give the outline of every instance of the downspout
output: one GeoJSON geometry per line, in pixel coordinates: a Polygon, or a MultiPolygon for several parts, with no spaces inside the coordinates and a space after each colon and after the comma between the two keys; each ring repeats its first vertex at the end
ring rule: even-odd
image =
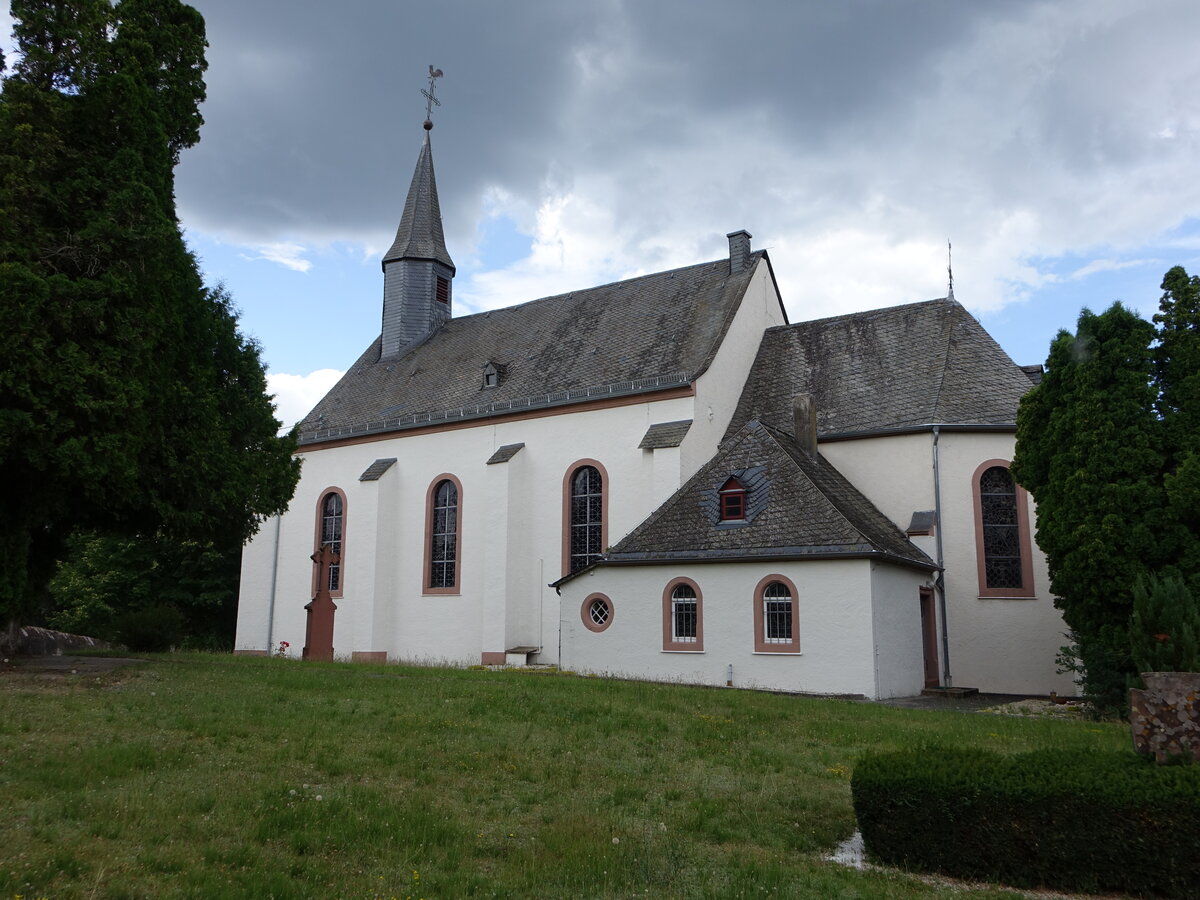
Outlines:
{"type": "Polygon", "coordinates": [[[267,634],[267,651],[269,656],[274,649],[273,634],[273,627],[279,554],[281,515],[276,515],[275,520],[275,527],[273,543],[272,566],[268,613],[267,634]]]}
{"type": "Polygon", "coordinates": [[[944,687],[953,687],[950,662],[946,600],[944,581],[944,558],[943,553],[940,484],[939,445],[940,428],[936,423],[933,427],[932,460],[934,487],[936,560],[938,571],[934,588],[938,591],[941,623],[942,651],[944,667],[943,671],[944,687]]]}

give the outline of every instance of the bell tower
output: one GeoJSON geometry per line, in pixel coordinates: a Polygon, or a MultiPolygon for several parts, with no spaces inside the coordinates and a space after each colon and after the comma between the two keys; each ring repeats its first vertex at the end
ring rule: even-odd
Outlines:
{"type": "Polygon", "coordinates": [[[456,270],[445,244],[431,151],[432,107],[441,105],[434,95],[436,79],[443,75],[442,70],[429,66],[429,87],[421,92],[426,98],[425,135],[394,242],[381,261],[384,277],[381,359],[393,359],[434,331],[452,315],[452,281],[456,270]]]}

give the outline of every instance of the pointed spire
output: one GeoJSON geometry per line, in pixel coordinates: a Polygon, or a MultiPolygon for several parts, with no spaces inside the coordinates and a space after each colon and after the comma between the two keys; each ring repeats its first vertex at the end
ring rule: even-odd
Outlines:
{"type": "Polygon", "coordinates": [[[436,79],[442,77],[442,70],[429,66],[429,87],[421,92],[426,99],[425,135],[394,242],[382,259],[384,281],[380,361],[395,359],[410,347],[428,337],[452,316],[452,283],[455,273],[455,266],[446,248],[433,166],[430,136],[432,107],[441,105],[434,95],[436,79]]]}
{"type": "Polygon", "coordinates": [[[433,165],[429,131],[427,129],[394,242],[383,258],[383,265],[403,259],[436,260],[454,272],[455,266],[446,248],[433,165]]]}

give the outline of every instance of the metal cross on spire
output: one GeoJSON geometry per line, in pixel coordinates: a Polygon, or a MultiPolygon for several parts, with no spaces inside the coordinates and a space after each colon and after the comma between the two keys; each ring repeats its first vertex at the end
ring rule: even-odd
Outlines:
{"type": "Polygon", "coordinates": [[[435,94],[436,79],[442,77],[444,73],[440,68],[436,68],[432,65],[429,65],[429,79],[428,88],[421,90],[421,94],[426,98],[426,118],[424,124],[425,131],[431,130],[433,126],[432,119],[432,107],[441,105],[435,94]]]}
{"type": "Polygon", "coordinates": [[[948,292],[947,299],[954,300],[952,262],[952,247],[949,238],[947,242],[948,258],[948,292]]]}

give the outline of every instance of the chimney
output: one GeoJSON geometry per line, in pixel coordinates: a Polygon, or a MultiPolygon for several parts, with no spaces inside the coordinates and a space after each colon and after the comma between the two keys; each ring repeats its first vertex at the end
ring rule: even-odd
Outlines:
{"type": "Polygon", "coordinates": [[[809,456],[815,457],[817,453],[817,438],[816,409],[814,397],[810,394],[797,394],[793,400],[793,423],[796,442],[809,456]]]}
{"type": "Polygon", "coordinates": [[[750,233],[744,230],[740,230],[728,234],[730,262],[730,275],[737,275],[749,267],[751,256],[750,233]]]}

